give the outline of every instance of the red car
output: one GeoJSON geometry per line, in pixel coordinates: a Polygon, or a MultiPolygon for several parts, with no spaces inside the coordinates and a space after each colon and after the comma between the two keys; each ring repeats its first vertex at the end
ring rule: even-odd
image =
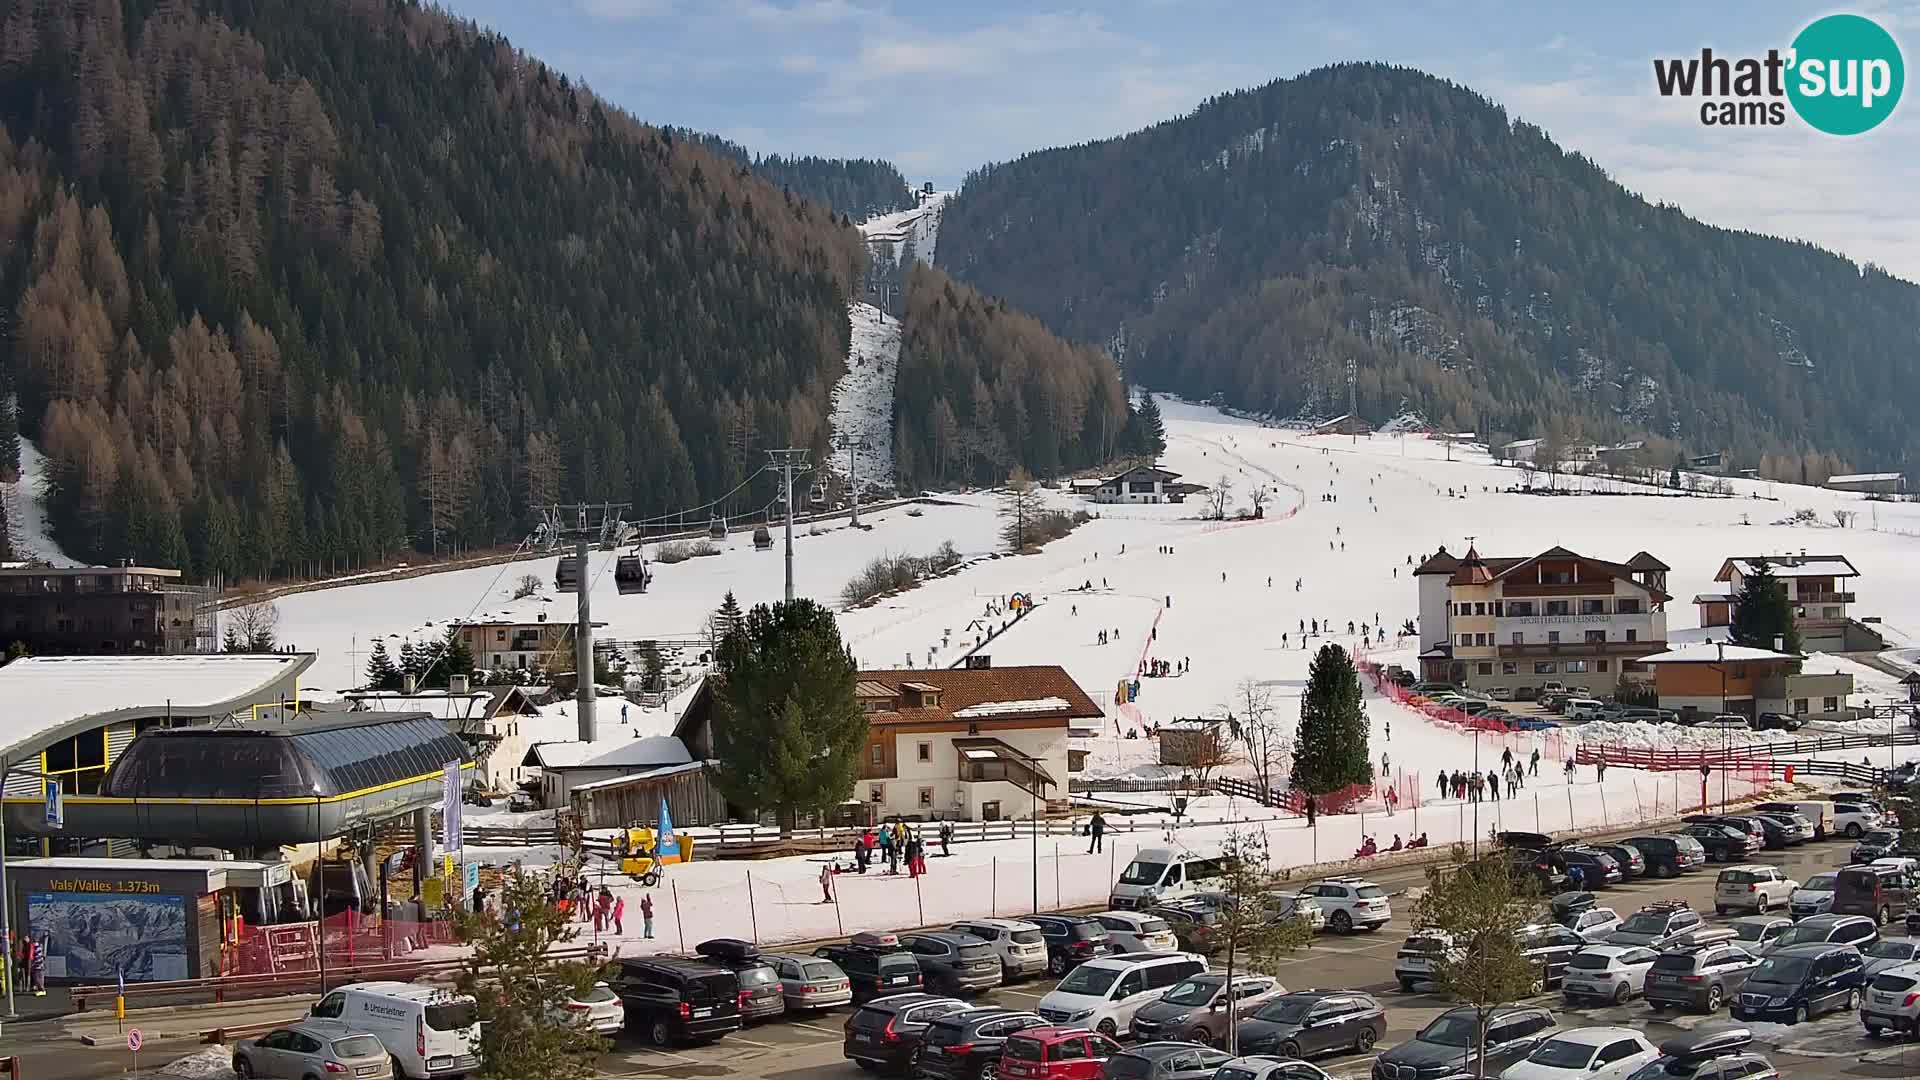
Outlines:
{"type": "Polygon", "coordinates": [[[1114,1040],[1082,1028],[1054,1027],[1037,1027],[1023,1030],[1008,1038],[1004,1044],[997,1074],[1005,1080],[1098,1080],[1107,1059],[1122,1049],[1114,1040]]]}

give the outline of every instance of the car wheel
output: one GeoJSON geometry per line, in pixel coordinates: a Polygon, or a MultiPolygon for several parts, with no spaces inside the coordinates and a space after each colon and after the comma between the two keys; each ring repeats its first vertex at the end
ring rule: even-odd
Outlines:
{"type": "Polygon", "coordinates": [[[1117,1039],[1118,1035],[1117,1031],[1117,1027],[1114,1021],[1110,1019],[1102,1019],[1096,1027],[1096,1031],[1112,1039],[1117,1039]]]}
{"type": "Polygon", "coordinates": [[[1329,919],[1329,927],[1339,934],[1350,934],[1353,929],[1353,924],[1350,916],[1345,910],[1336,910],[1329,919]]]}
{"type": "Polygon", "coordinates": [[[1717,1012],[1723,1003],[1724,997],[1722,987],[1715,985],[1709,988],[1707,999],[1707,1012],[1717,1012]]]}
{"type": "Polygon", "coordinates": [[[1842,1011],[1853,1011],[1856,1007],[1856,990],[1849,989],[1843,1001],[1841,1008],[1842,1011]]]}
{"type": "Polygon", "coordinates": [[[1064,957],[1057,954],[1050,954],[1047,963],[1047,971],[1054,977],[1063,977],[1066,972],[1066,965],[1064,957]]]}
{"type": "Polygon", "coordinates": [[[1810,1003],[1802,1003],[1792,1012],[1792,1024],[1809,1023],[1813,1020],[1813,1014],[1810,1003]]]}
{"type": "Polygon", "coordinates": [[[1761,893],[1758,898],[1756,912],[1764,916],[1770,912],[1770,897],[1765,893],[1761,893]]]}
{"type": "Polygon", "coordinates": [[[235,1057],[233,1064],[233,1069],[236,1075],[243,1080],[249,1080],[255,1075],[249,1059],[242,1057],[235,1057]]]}
{"type": "Polygon", "coordinates": [[[1372,1048],[1378,1036],[1372,1027],[1363,1027],[1356,1040],[1355,1053],[1366,1054],[1372,1048]]]}
{"type": "Polygon", "coordinates": [[[870,1072],[876,1071],[878,1066],[874,1062],[864,1059],[855,1058],[855,1064],[861,1071],[870,1072]]]}
{"type": "Polygon", "coordinates": [[[1716,905],[1715,910],[1716,915],[1724,917],[1727,913],[1727,908],[1722,905],[1716,905]]]}
{"type": "Polygon", "coordinates": [[[979,1080],[997,1080],[998,1076],[997,1062],[990,1061],[983,1064],[978,1074],[979,1080]]]}
{"type": "Polygon", "coordinates": [[[1415,981],[1410,979],[1400,978],[1399,983],[1402,993],[1414,993],[1415,981]]]}
{"type": "Polygon", "coordinates": [[[656,1017],[648,1024],[648,1039],[655,1047],[666,1048],[671,1045],[671,1026],[664,1017],[656,1017]]]}
{"type": "Polygon", "coordinates": [[[1849,839],[1857,839],[1861,836],[1863,832],[1862,828],[1858,822],[1853,822],[1846,825],[1845,834],[1849,839]]]}
{"type": "Polygon", "coordinates": [[[902,1074],[910,1076],[916,1075],[919,1071],[919,1066],[921,1062],[921,1049],[917,1047],[910,1052],[902,1074]]]}
{"type": "Polygon", "coordinates": [[[1281,1056],[1286,1058],[1295,1059],[1301,1059],[1301,1048],[1298,1042],[1294,1040],[1287,1040],[1281,1046],[1281,1056]]]}
{"type": "Polygon", "coordinates": [[[1663,879],[1675,876],[1675,868],[1670,864],[1661,864],[1655,867],[1655,876],[1663,879]]]}
{"type": "Polygon", "coordinates": [[[1206,1027],[1197,1027],[1188,1034],[1187,1040],[1219,1049],[1224,1049],[1224,1035],[1216,1037],[1206,1027]]]}
{"type": "Polygon", "coordinates": [[[1884,1029],[1882,1026],[1874,1024],[1863,1024],[1864,1028],[1867,1035],[1872,1038],[1878,1038],[1882,1033],[1884,1029]]]}
{"type": "Polygon", "coordinates": [[[1876,912],[1876,925],[1884,926],[1890,920],[1890,912],[1887,907],[1883,906],[1876,912]]]}
{"type": "Polygon", "coordinates": [[[1630,986],[1623,982],[1617,986],[1613,996],[1613,1002],[1616,1004],[1623,1004],[1628,1000],[1631,995],[1630,986]]]}
{"type": "Polygon", "coordinates": [[[1647,1004],[1649,1009],[1652,1013],[1659,1014],[1664,1013],[1668,1006],[1663,1002],[1649,1000],[1647,1004]]]}

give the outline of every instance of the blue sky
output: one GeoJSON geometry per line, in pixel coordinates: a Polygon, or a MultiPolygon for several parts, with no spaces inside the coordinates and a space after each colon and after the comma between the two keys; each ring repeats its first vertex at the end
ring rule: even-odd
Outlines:
{"type": "Polygon", "coordinates": [[[1807,239],[1920,281],[1920,88],[1912,91],[1892,118],[1867,136],[1836,140],[1801,128],[1711,129],[1700,126],[1694,105],[1660,98],[1652,91],[1652,57],[1697,55],[1702,45],[1735,57],[1786,46],[1799,28],[1817,15],[1843,10],[1875,17],[1901,40],[1910,69],[1920,60],[1920,0],[1862,0],[1843,7],[1778,2],[1554,4],[1453,0],[1393,4],[1307,0],[1110,0],[1095,2],[816,0],[440,0],[451,11],[502,31],[518,45],[647,121],[714,131],[758,151],[891,159],[912,180],[952,187],[973,167],[1041,148],[1116,135],[1183,113],[1216,92],[1255,85],[1342,60],[1378,60],[1418,67],[1477,89],[1595,160],[1630,188],[1717,224],[1807,239]]]}

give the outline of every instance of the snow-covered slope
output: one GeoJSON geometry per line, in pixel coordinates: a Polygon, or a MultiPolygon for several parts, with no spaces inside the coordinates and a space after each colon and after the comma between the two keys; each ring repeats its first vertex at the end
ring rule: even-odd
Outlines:
{"type": "MultiPolygon", "coordinates": [[[[832,396],[831,429],[837,442],[862,447],[853,465],[863,491],[868,485],[891,486],[894,477],[892,407],[901,341],[901,324],[869,303],[851,304],[852,338],[846,372],[835,387],[832,396]]],[[[845,449],[835,452],[829,467],[844,477],[850,463],[845,449]]]]}
{"type": "Polygon", "coordinates": [[[869,219],[858,227],[871,245],[886,245],[894,260],[903,259],[910,243],[914,255],[930,265],[934,264],[939,225],[945,202],[951,193],[939,192],[927,197],[918,207],[869,219]]]}
{"type": "Polygon", "coordinates": [[[19,481],[10,484],[0,483],[0,499],[4,499],[16,558],[22,560],[42,560],[55,566],[76,566],[81,564],[69,557],[49,535],[41,501],[46,485],[46,460],[31,442],[22,437],[20,445],[21,473],[19,481]]]}

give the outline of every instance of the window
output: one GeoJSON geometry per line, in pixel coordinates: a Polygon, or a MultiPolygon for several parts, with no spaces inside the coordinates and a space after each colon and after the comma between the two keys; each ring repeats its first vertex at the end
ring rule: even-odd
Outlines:
{"type": "Polygon", "coordinates": [[[1731,665],[1729,674],[1733,678],[1747,678],[1747,667],[1743,664],[1731,665]]]}
{"type": "Polygon", "coordinates": [[[1610,661],[1605,659],[1596,660],[1594,670],[1599,673],[1607,673],[1610,668],[1610,661]]]}
{"type": "Polygon", "coordinates": [[[1570,660],[1566,662],[1565,672],[1569,674],[1576,674],[1585,673],[1588,669],[1588,662],[1584,660],[1570,660]]]}
{"type": "Polygon", "coordinates": [[[1506,604],[1507,614],[1512,617],[1530,617],[1536,614],[1534,602],[1530,601],[1511,601],[1506,604]]]}
{"type": "Polygon", "coordinates": [[[1474,615],[1483,616],[1487,614],[1485,602],[1476,602],[1474,605],[1474,615]]]}
{"type": "Polygon", "coordinates": [[[931,787],[920,787],[918,793],[918,803],[921,808],[932,808],[934,800],[934,789],[931,787]]]}
{"type": "Polygon", "coordinates": [[[496,629],[496,643],[504,643],[507,639],[507,633],[505,629],[496,629]]]}
{"type": "Polygon", "coordinates": [[[1809,712],[1808,699],[1801,698],[1793,700],[1793,710],[1796,715],[1803,715],[1809,712]]]}
{"type": "Polygon", "coordinates": [[[869,801],[873,803],[884,803],[885,793],[884,785],[876,784],[869,787],[869,801]]]}
{"type": "Polygon", "coordinates": [[[1561,635],[1559,631],[1549,631],[1547,635],[1549,643],[1559,643],[1561,635]]]}
{"type": "Polygon", "coordinates": [[[1459,636],[1458,644],[1463,647],[1469,647],[1472,643],[1472,634],[1461,633],[1459,636]]]}
{"type": "Polygon", "coordinates": [[[1606,630],[1588,630],[1584,632],[1584,639],[1586,643],[1593,644],[1604,644],[1607,639],[1606,630]]]}
{"type": "Polygon", "coordinates": [[[1843,616],[1843,609],[1839,607],[1828,606],[1821,609],[1823,618],[1838,618],[1843,616]]]}
{"type": "Polygon", "coordinates": [[[1504,616],[1503,603],[1500,601],[1494,601],[1492,606],[1493,614],[1497,617],[1504,616]]]}
{"type": "Polygon", "coordinates": [[[1536,661],[1534,664],[1534,674],[1553,674],[1557,673],[1557,662],[1551,661],[1536,661]]]}
{"type": "Polygon", "coordinates": [[[1630,642],[1637,642],[1637,630],[1629,628],[1625,630],[1625,641],[1630,642]]]}
{"type": "Polygon", "coordinates": [[[1615,609],[1618,614],[1637,614],[1641,613],[1640,601],[1636,598],[1621,598],[1616,601],[1615,609]]]}
{"type": "Polygon", "coordinates": [[[1492,664],[1489,662],[1482,662],[1477,665],[1477,673],[1481,675],[1492,675],[1492,664]]]}
{"type": "Polygon", "coordinates": [[[1470,614],[1471,610],[1471,604],[1463,602],[1456,605],[1457,610],[1456,614],[1460,616],[1466,616],[1470,614]]]}
{"type": "Polygon", "coordinates": [[[1052,1046],[1052,1060],[1084,1059],[1087,1055],[1084,1039],[1078,1037],[1070,1037],[1052,1046]]]}
{"type": "Polygon", "coordinates": [[[870,764],[877,766],[885,765],[885,751],[884,744],[878,743],[870,744],[869,750],[870,756],[870,764]]]}
{"type": "Polygon", "coordinates": [[[931,758],[931,743],[922,741],[917,744],[917,760],[920,762],[930,762],[931,758]]]}
{"type": "Polygon", "coordinates": [[[1511,634],[1511,644],[1516,645],[1520,645],[1524,644],[1524,632],[1520,631],[1513,631],[1511,634]]]}
{"type": "Polygon", "coordinates": [[[1569,601],[1560,600],[1551,600],[1546,602],[1546,615],[1551,616],[1562,616],[1571,614],[1569,601]]]}
{"type": "Polygon", "coordinates": [[[1839,706],[1839,699],[1833,696],[1823,697],[1823,705],[1824,711],[1832,712],[1837,710],[1839,706]]]}
{"type": "Polygon", "coordinates": [[[1516,675],[1518,672],[1518,666],[1517,662],[1508,661],[1501,664],[1501,674],[1508,676],[1516,675]]]}
{"type": "Polygon", "coordinates": [[[1147,988],[1146,973],[1137,968],[1128,972],[1119,982],[1113,998],[1120,999],[1144,992],[1147,988]]]}
{"type": "Polygon", "coordinates": [[[1581,604],[1581,615],[1598,615],[1606,613],[1606,602],[1601,599],[1582,599],[1581,604]]]}
{"type": "Polygon", "coordinates": [[[1482,647],[1490,645],[1490,635],[1483,633],[1476,633],[1474,636],[1475,640],[1474,645],[1482,647]]]}

